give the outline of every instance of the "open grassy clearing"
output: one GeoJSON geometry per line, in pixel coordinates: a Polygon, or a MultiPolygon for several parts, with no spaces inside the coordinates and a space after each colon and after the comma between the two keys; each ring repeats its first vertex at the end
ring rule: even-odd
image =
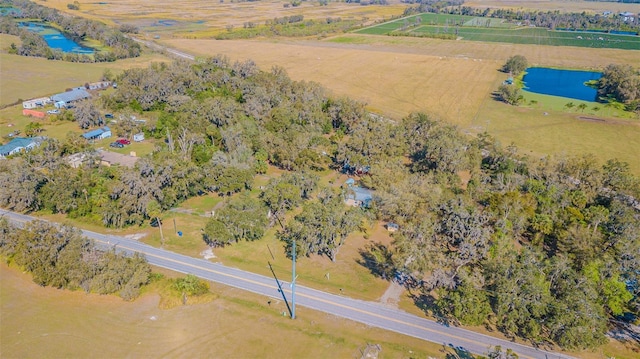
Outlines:
{"type": "Polygon", "coordinates": [[[159,309],[159,296],[149,293],[133,302],[125,302],[115,296],[103,296],[38,287],[26,274],[0,264],[0,311],[2,315],[0,330],[0,345],[3,357],[11,358],[22,357],[89,357],[105,355],[109,357],[165,357],[292,358],[296,357],[315,358],[339,358],[360,357],[359,349],[370,343],[380,344],[382,348],[380,358],[426,357],[431,356],[441,358],[445,356],[442,345],[433,344],[327,315],[300,307],[297,311],[298,319],[294,321],[282,316],[284,303],[275,300],[268,306],[266,297],[214,284],[211,288],[219,298],[209,303],[178,307],[166,310],[159,309]]]}
{"type": "Polygon", "coordinates": [[[241,27],[247,22],[262,24],[267,20],[282,16],[302,15],[307,19],[324,19],[328,17],[335,17],[368,21],[400,15],[407,6],[396,0],[391,0],[389,6],[362,6],[356,3],[329,2],[327,6],[322,6],[316,1],[305,1],[296,7],[290,6],[285,9],[284,4],[290,4],[290,1],[272,0],[233,3],[229,1],[222,2],[218,1],[191,0],[181,1],[178,6],[173,0],[159,0],[151,2],[143,2],[132,0],[117,0],[102,2],[97,2],[90,0],[80,0],[80,11],[71,11],[67,9],[68,0],[37,0],[40,4],[73,14],[114,24],[128,23],[139,26],[143,33],[151,35],[185,37],[195,38],[210,37],[222,31],[228,26],[241,27]]]}
{"type": "MultiPolygon", "coordinates": [[[[583,112],[575,110],[552,110],[560,105],[552,102],[547,106],[550,96],[526,96],[532,99],[538,98],[538,104],[515,107],[488,99],[473,121],[475,130],[480,131],[486,129],[505,145],[514,143],[520,148],[520,152],[535,157],[541,157],[548,154],[567,155],[579,155],[591,153],[603,162],[612,157],[628,162],[635,173],[640,173],[640,123],[636,120],[627,120],[621,119],[605,122],[603,116],[608,111],[604,107],[599,111],[593,111],[591,107],[583,112]]],[[[564,104],[571,101],[578,105],[580,101],[565,98],[564,104]]]]}

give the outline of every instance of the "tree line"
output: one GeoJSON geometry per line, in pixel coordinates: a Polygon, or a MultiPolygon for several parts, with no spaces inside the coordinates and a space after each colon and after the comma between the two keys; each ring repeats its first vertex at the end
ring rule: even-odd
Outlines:
{"type": "Polygon", "coordinates": [[[42,286],[48,286],[104,294],[118,293],[124,300],[134,300],[139,294],[140,288],[149,281],[150,267],[145,258],[137,253],[132,257],[116,253],[113,249],[105,251],[97,249],[93,242],[83,236],[78,229],[65,225],[59,227],[44,221],[31,221],[21,228],[12,225],[4,218],[0,218],[0,252],[5,258],[31,274],[34,282],[42,286]]]}
{"type": "MultiPolygon", "coordinates": [[[[463,6],[464,1],[454,1],[425,0],[419,1],[420,5],[406,8],[403,16],[408,16],[425,12],[450,14],[503,19],[513,22],[519,22],[524,25],[548,28],[552,30],[561,29],[579,30],[628,31],[637,33],[640,29],[640,23],[636,15],[633,21],[627,21],[616,13],[605,15],[601,13],[590,13],[584,12],[578,13],[554,11],[534,11],[522,9],[498,8],[488,8],[482,9],[478,7],[463,6]]],[[[404,2],[414,3],[409,1],[404,2]]]]}
{"type": "MultiPolygon", "coordinates": [[[[110,62],[115,60],[140,56],[141,50],[140,45],[126,36],[123,32],[118,29],[111,28],[100,22],[64,14],[55,9],[45,7],[28,0],[2,0],[2,4],[20,9],[19,13],[13,13],[9,16],[1,16],[0,21],[0,32],[21,37],[22,45],[14,51],[20,55],[42,57],[52,59],[76,62],[110,62]],[[46,23],[55,24],[65,35],[78,42],[88,39],[98,40],[109,50],[97,51],[91,56],[83,54],[65,53],[57,49],[51,49],[42,37],[18,26],[16,19],[38,19],[46,23]]],[[[125,26],[121,29],[130,32],[136,32],[129,27],[125,26]]]]}
{"type": "Polygon", "coordinates": [[[229,245],[242,240],[258,241],[270,226],[276,226],[286,252],[295,239],[299,255],[323,255],[335,261],[349,233],[367,230],[367,222],[377,220],[399,224],[391,247],[373,243],[362,251],[363,264],[384,278],[405,278],[416,301],[444,320],[457,324],[485,324],[513,337],[524,338],[536,344],[555,343],[567,348],[593,347],[602,343],[613,319],[630,312],[638,316],[640,249],[640,183],[627,164],[613,159],[601,165],[592,156],[529,158],[512,146],[505,147],[486,133],[473,138],[421,112],[394,121],[367,113],[363,104],[348,98],[332,98],[319,84],[291,80],[280,66],[261,72],[252,60],[231,62],[222,55],[190,63],[181,61],[125,71],[117,78],[118,90],[94,103],[126,119],[134,115],[147,119],[143,127],[148,137],[158,139],[154,153],[139,160],[134,168],[97,166],[91,159],[81,168],[71,168],[64,159],[67,154],[83,150],[90,159],[91,148],[77,145],[77,134],[63,141],[47,140],[38,148],[0,162],[0,206],[18,211],[49,211],[117,227],[142,224],[191,197],[214,192],[226,199],[203,229],[203,240],[213,246],[229,245]],[[350,190],[322,184],[318,175],[329,170],[362,173],[359,184],[374,191],[370,208],[348,208],[343,203],[350,190]],[[271,165],[283,172],[258,190],[254,188],[255,175],[265,172],[271,165]]]}
{"type": "Polygon", "coordinates": [[[259,37],[273,37],[277,36],[290,37],[300,37],[316,35],[325,35],[330,33],[345,32],[352,30],[361,23],[361,21],[349,19],[343,19],[339,17],[328,17],[324,19],[304,19],[303,15],[292,15],[265,21],[265,25],[261,25],[254,22],[245,22],[242,28],[236,28],[232,25],[227,26],[226,32],[221,32],[214,37],[219,40],[240,39],[259,37]]]}

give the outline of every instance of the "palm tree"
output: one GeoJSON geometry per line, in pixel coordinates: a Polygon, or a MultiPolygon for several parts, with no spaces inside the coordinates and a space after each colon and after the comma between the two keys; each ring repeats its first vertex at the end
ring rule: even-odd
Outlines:
{"type": "Polygon", "coordinates": [[[570,110],[570,109],[574,107],[576,105],[572,102],[568,102],[564,107],[570,110]]]}
{"type": "Polygon", "coordinates": [[[577,108],[582,112],[584,112],[585,108],[586,110],[587,105],[584,103],[582,103],[578,105],[577,108]]]}

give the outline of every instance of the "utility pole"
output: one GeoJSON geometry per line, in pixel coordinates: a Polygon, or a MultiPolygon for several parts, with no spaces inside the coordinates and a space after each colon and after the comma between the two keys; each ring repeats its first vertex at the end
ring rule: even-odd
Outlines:
{"type": "Polygon", "coordinates": [[[295,311],[295,287],[296,275],[295,271],[296,267],[296,242],[294,238],[292,248],[292,280],[291,284],[292,294],[292,305],[291,318],[294,319],[296,318],[295,311]]]}

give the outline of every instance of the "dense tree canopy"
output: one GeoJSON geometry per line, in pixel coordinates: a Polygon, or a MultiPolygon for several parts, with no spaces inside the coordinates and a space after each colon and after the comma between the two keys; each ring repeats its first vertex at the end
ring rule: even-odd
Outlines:
{"type": "Polygon", "coordinates": [[[503,71],[509,73],[513,74],[515,76],[519,75],[522,72],[528,67],[528,61],[524,56],[520,55],[515,55],[510,57],[503,66],[503,71]]]}
{"type": "Polygon", "coordinates": [[[155,64],[145,69],[126,70],[118,79],[118,91],[102,96],[100,106],[125,117],[133,115],[147,119],[142,128],[157,144],[152,154],[139,160],[133,168],[96,166],[93,160],[78,168],[71,168],[63,158],[75,150],[87,150],[72,139],[45,141],[39,148],[0,161],[0,189],[0,206],[19,211],[47,210],[114,227],[142,224],[191,197],[213,193],[223,198],[203,230],[203,238],[209,245],[230,245],[242,240],[259,240],[270,226],[277,226],[287,252],[294,240],[300,255],[324,255],[335,261],[348,235],[364,227],[364,217],[399,224],[391,246],[369,246],[381,270],[372,271],[390,279],[396,272],[411,279],[418,297],[433,305],[427,309],[455,323],[490,325],[508,335],[538,343],[553,342],[568,348],[596,346],[601,343],[613,317],[639,311],[640,225],[640,183],[627,164],[613,159],[602,165],[593,156],[526,158],[513,146],[504,148],[486,133],[473,138],[462,134],[457,128],[418,112],[396,121],[367,113],[362,105],[352,100],[331,98],[319,84],[291,81],[281,67],[259,72],[252,61],[231,63],[227,58],[220,56],[191,63],[155,64]],[[368,208],[346,207],[337,184],[319,177],[335,170],[355,176],[360,185],[374,191],[368,208]]]}
{"type": "Polygon", "coordinates": [[[35,283],[44,286],[52,286],[58,288],[81,289],[102,294],[117,293],[125,300],[132,300],[138,296],[140,287],[149,281],[150,267],[144,258],[137,254],[132,257],[117,254],[113,251],[99,251],[91,241],[81,235],[80,230],[67,226],[58,227],[43,221],[28,222],[23,228],[12,227],[5,218],[0,218],[0,253],[31,274],[35,283]]]}
{"type": "Polygon", "coordinates": [[[599,81],[598,93],[602,100],[609,101],[614,100],[624,104],[628,111],[640,111],[640,71],[630,66],[611,64],[604,69],[603,74],[599,81]]]}

